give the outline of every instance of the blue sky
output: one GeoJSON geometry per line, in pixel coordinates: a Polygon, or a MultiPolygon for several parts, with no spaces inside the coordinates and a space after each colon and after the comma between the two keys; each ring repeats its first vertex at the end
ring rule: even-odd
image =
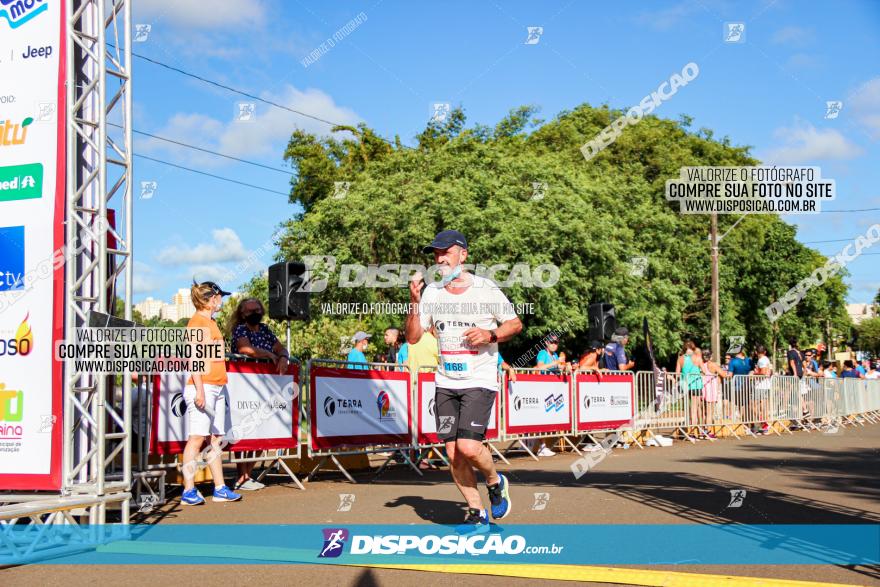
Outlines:
{"type": "MultiPolygon", "coordinates": [[[[749,145],[763,161],[789,165],[816,165],[837,182],[837,199],[824,205],[825,210],[880,208],[880,34],[880,3],[851,1],[829,4],[765,0],[735,3],[710,1],[593,3],[568,1],[414,3],[388,0],[361,2],[307,2],[272,0],[137,0],[133,21],[151,26],[146,41],[133,43],[134,52],[330,121],[349,124],[363,121],[387,138],[399,134],[407,144],[425,127],[435,101],[464,106],[470,123],[494,124],[512,108],[523,104],[539,105],[543,119],[585,102],[623,108],[635,104],[690,61],[699,64],[699,76],[654,112],[662,117],[692,116],[694,128],[707,127],[741,145],[749,145]],[[301,60],[361,12],[363,22],[306,68],[301,60]],[[745,42],[723,43],[724,22],[745,22],[745,42]],[[837,119],[825,119],[827,100],[844,102],[837,119]],[[526,44],[527,27],[544,27],[537,44],[526,44]]],[[[222,285],[235,289],[273,261],[272,232],[295,211],[287,201],[289,174],[226,160],[136,135],[135,152],[281,192],[271,194],[136,158],[135,185],[156,181],[153,197],[135,199],[135,302],[149,296],[165,299],[192,279],[221,279],[231,271],[237,276],[222,285]],[[253,252],[258,256],[243,271],[235,269],[253,252]]],[[[282,152],[294,127],[326,135],[330,126],[257,101],[253,121],[236,121],[237,104],[249,99],[139,59],[134,59],[134,128],[285,170],[282,152]]],[[[791,217],[803,242],[855,238],[880,220],[880,211],[791,217]]],[[[880,287],[880,247],[849,264],[850,302],[869,302],[880,287]]],[[[847,241],[811,245],[826,254],[835,254],[847,241]]]]}

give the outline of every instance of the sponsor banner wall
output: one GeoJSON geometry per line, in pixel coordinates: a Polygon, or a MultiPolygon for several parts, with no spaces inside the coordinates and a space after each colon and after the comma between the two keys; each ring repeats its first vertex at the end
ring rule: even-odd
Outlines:
{"type": "MultiPolygon", "coordinates": [[[[434,409],[435,399],[435,393],[434,372],[420,372],[418,378],[416,397],[416,404],[418,408],[417,419],[417,444],[436,444],[440,442],[436,432],[436,422],[434,409]]],[[[486,440],[498,439],[499,425],[498,418],[499,394],[497,394],[489,418],[488,427],[486,433],[486,440]]]]}
{"type": "MultiPolygon", "coordinates": [[[[299,435],[299,365],[292,363],[287,374],[279,376],[273,365],[247,362],[227,364],[228,380],[227,387],[229,399],[226,414],[226,440],[231,444],[226,448],[237,451],[289,448],[296,448],[299,435]]],[[[151,436],[151,452],[158,454],[177,454],[183,452],[187,437],[185,418],[187,407],[182,395],[189,374],[164,373],[153,378],[153,428],[151,436]]]]}
{"type": "Polygon", "coordinates": [[[572,424],[570,378],[565,376],[523,373],[517,374],[516,381],[508,383],[505,404],[505,433],[509,434],[567,432],[571,432],[572,424]]]}
{"type": "Polygon", "coordinates": [[[57,490],[61,488],[62,386],[62,363],[53,360],[54,342],[63,336],[64,267],[53,254],[64,245],[65,131],[65,74],[64,4],[62,0],[1,0],[0,11],[0,97],[0,490],[57,490]]]}
{"type": "Polygon", "coordinates": [[[634,374],[620,374],[590,373],[577,375],[576,384],[577,419],[576,430],[582,431],[614,429],[629,422],[635,414],[634,374]]]}
{"type": "Polygon", "coordinates": [[[338,448],[345,446],[360,446],[386,444],[407,444],[411,443],[410,428],[410,373],[406,372],[342,369],[311,366],[310,432],[312,448],[316,450],[338,448]]]}

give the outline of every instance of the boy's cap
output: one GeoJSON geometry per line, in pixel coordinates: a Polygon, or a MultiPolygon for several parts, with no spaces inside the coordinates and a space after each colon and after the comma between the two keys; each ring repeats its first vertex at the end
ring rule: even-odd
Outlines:
{"type": "Polygon", "coordinates": [[[217,295],[226,296],[231,295],[231,292],[226,291],[222,289],[219,285],[214,282],[210,281],[205,281],[199,285],[210,287],[212,291],[212,295],[217,295]]]}
{"type": "Polygon", "coordinates": [[[365,339],[370,339],[371,335],[367,333],[362,331],[357,331],[353,337],[354,342],[358,342],[365,339]]]}

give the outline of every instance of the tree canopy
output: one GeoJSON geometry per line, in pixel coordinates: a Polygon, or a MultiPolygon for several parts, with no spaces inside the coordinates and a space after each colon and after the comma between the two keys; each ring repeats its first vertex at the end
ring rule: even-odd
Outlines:
{"type": "MultiPolygon", "coordinates": [[[[647,317],[658,356],[671,357],[687,336],[708,347],[711,317],[709,223],[708,215],[684,215],[664,197],[665,180],[678,176],[682,165],[758,165],[746,146],[733,146],[728,138],[716,139],[709,129],[691,130],[688,116],[677,122],[650,116],[624,130],[616,141],[588,162],[578,149],[622,113],[605,107],[582,105],[547,122],[537,120],[535,107],[518,107],[494,126],[468,125],[463,109],[454,109],[443,122],[430,122],[411,148],[382,139],[366,126],[336,128],[333,138],[319,137],[297,130],[292,135],[284,156],[294,169],[289,200],[303,209],[286,222],[278,259],[300,259],[306,255],[333,255],[337,264],[432,263],[420,250],[442,228],[462,230],[469,242],[469,262],[489,265],[500,263],[554,264],[560,268],[559,283],[547,289],[514,285],[504,290],[513,303],[534,303],[534,313],[522,315],[525,331],[501,350],[510,363],[552,329],[568,324],[560,346],[578,354],[587,342],[587,305],[598,300],[615,304],[619,324],[627,326],[636,345],[641,344],[641,320],[647,317]],[[632,257],[648,258],[644,274],[630,270],[632,257]],[[349,182],[348,191],[334,196],[335,182],[349,182]]],[[[818,252],[796,241],[796,229],[774,215],[747,215],[721,243],[721,336],[745,336],[748,344],[762,343],[771,348],[792,334],[808,345],[823,337],[827,322],[846,323],[842,274],[809,292],[799,304],[772,324],[763,310],[826,260],[818,252]]],[[[313,295],[311,324],[295,327],[294,354],[313,356],[338,354],[339,338],[360,329],[375,333],[404,321],[405,315],[362,315],[342,317],[322,314],[322,302],[408,302],[407,288],[338,288],[333,280],[325,291],[313,295]]],[[[256,276],[247,289],[265,300],[265,276],[256,276]]],[[[719,215],[719,234],[724,234],[739,217],[719,215]]]]}

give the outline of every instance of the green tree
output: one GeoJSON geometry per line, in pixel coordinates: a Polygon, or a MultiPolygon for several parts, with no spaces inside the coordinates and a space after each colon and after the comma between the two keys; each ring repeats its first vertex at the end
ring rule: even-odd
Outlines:
{"type": "MultiPolygon", "coordinates": [[[[714,139],[708,128],[692,133],[688,116],[676,122],[649,116],[624,131],[614,143],[588,162],[578,149],[622,113],[608,108],[582,105],[545,123],[535,119],[536,108],[520,106],[493,127],[467,125],[463,109],[454,109],[444,122],[432,122],[417,137],[416,149],[385,142],[365,126],[337,128],[339,137],[321,138],[295,130],[284,155],[294,169],[290,200],[303,210],[286,222],[279,258],[294,259],[309,255],[334,255],[337,264],[432,263],[419,249],[441,228],[456,228],[468,235],[470,262],[491,265],[499,263],[555,264],[561,271],[557,285],[544,289],[514,285],[505,292],[514,303],[533,303],[534,313],[522,315],[525,332],[504,348],[509,361],[536,343],[544,333],[565,323],[573,326],[563,338],[563,346],[578,353],[587,341],[587,305],[598,300],[615,304],[619,321],[630,328],[636,345],[641,344],[641,319],[648,318],[658,355],[671,358],[687,335],[707,346],[710,321],[710,283],[709,216],[683,214],[664,197],[665,180],[678,176],[683,165],[758,165],[746,146],[732,146],[728,138],[714,139]],[[640,277],[629,270],[631,257],[648,257],[648,270],[640,277]],[[335,181],[351,181],[347,196],[331,198],[335,181]],[[545,183],[548,189],[536,195],[533,183],[545,183]]],[[[810,343],[821,337],[828,321],[842,321],[846,288],[840,275],[811,291],[796,307],[771,324],[764,309],[825,261],[823,256],[796,241],[795,228],[770,215],[748,216],[723,240],[721,258],[721,335],[744,335],[750,345],[761,342],[772,348],[785,336],[795,335],[810,343]]],[[[407,302],[407,288],[339,288],[332,279],[326,291],[313,295],[313,322],[293,328],[293,353],[305,356],[338,356],[339,338],[360,329],[377,334],[387,326],[403,324],[404,315],[362,315],[342,317],[322,314],[321,302],[407,302]]],[[[256,277],[245,290],[265,300],[265,277],[256,277]]],[[[723,235],[738,218],[720,215],[718,228],[723,235]]]]}
{"type": "Polygon", "coordinates": [[[869,351],[875,357],[880,356],[880,317],[875,317],[861,322],[856,328],[858,335],[858,345],[862,350],[869,351]]]}
{"type": "MultiPolygon", "coordinates": [[[[117,317],[124,318],[124,300],[120,298],[116,298],[115,301],[113,315],[117,317]]],[[[132,319],[135,323],[140,324],[144,324],[145,320],[141,314],[136,309],[132,308],[132,319]]]]}

